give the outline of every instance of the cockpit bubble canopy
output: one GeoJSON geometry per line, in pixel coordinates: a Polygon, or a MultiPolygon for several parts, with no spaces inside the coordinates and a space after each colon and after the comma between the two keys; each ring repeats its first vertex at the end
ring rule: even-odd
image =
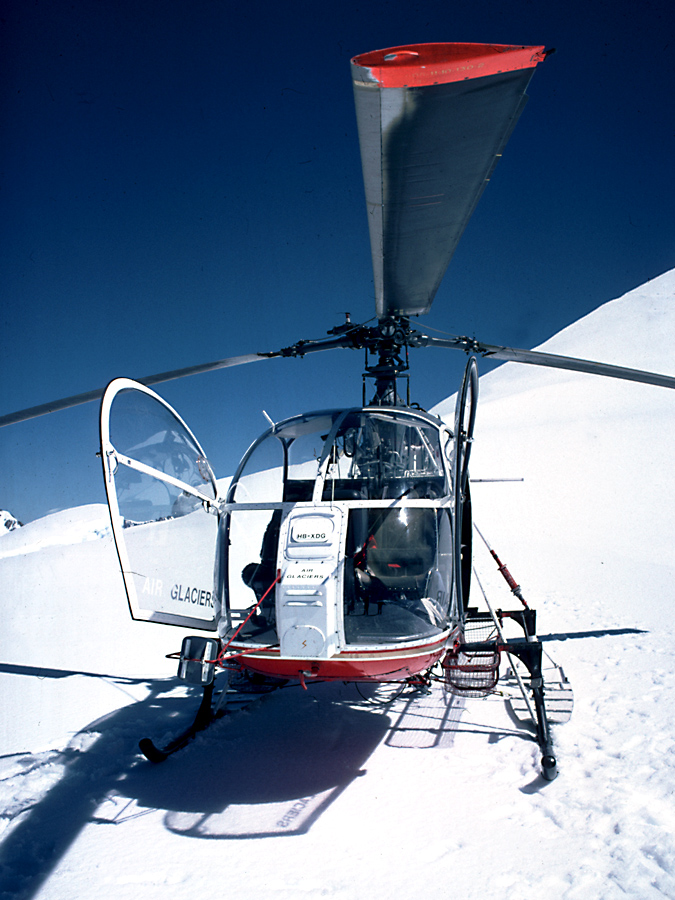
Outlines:
{"type": "Polygon", "coordinates": [[[361,409],[323,411],[294,417],[275,425],[252,445],[235,475],[228,498],[229,502],[290,502],[326,500],[380,500],[389,498],[434,499],[448,495],[449,487],[444,462],[452,443],[451,434],[441,421],[425,413],[377,407],[361,409]]]}

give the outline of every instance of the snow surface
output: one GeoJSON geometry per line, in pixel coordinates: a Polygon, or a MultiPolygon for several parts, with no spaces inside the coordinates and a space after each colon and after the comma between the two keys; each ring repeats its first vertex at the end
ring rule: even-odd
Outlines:
{"type": "MultiPolygon", "coordinates": [[[[534,605],[547,653],[564,668],[576,691],[572,720],[552,727],[561,774],[550,784],[538,775],[539,750],[527,728],[510,717],[502,695],[448,705],[442,693],[377,706],[362,700],[351,685],[286,688],[219,722],[159,768],[138,757],[135,742],[146,733],[162,741],[191,717],[196,698],[173,678],[174,664],[163,657],[180,644],[181,630],[130,621],[103,510],[89,506],[48,517],[2,537],[0,563],[3,604],[0,668],[3,712],[0,736],[0,898],[56,900],[73,897],[158,900],[224,893],[245,900],[317,897],[381,900],[451,895],[470,900],[675,898],[675,662],[672,447],[675,443],[675,395],[665,389],[510,364],[482,378],[472,478],[524,478],[518,482],[474,483],[475,519],[534,605]]],[[[673,373],[675,270],[601,308],[547,342],[544,349],[673,373]]],[[[494,605],[511,607],[511,598],[483,547],[477,546],[476,567],[494,605]]]]}

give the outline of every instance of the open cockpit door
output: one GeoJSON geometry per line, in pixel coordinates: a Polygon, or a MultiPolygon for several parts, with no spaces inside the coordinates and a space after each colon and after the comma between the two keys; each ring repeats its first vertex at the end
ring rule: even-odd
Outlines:
{"type": "Polygon", "coordinates": [[[455,579],[460,606],[467,608],[471,576],[472,534],[471,504],[468,473],[468,467],[473,437],[478,397],[478,372],[476,359],[472,356],[467,362],[461,387],[456,399],[454,429],[454,448],[452,474],[454,495],[455,541],[455,559],[460,560],[460,577],[455,579]]]}
{"type": "Polygon", "coordinates": [[[218,525],[218,507],[215,477],[199,443],[178,414],[156,394],[144,386],[128,379],[117,379],[108,386],[101,403],[101,451],[106,489],[113,531],[132,617],[136,619],[213,631],[216,626],[214,571],[218,525]]]}

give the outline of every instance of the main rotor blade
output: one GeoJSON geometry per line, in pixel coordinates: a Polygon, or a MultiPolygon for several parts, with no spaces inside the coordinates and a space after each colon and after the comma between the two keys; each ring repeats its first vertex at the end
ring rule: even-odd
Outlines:
{"type": "MultiPolygon", "coordinates": [[[[48,403],[43,404],[6,415],[0,417],[0,427],[14,424],[54,412],[60,411],[99,399],[103,396],[104,389],[100,389],[82,393],[48,403]]],[[[213,362],[174,370],[136,380],[147,386],[173,380],[185,376],[207,372],[222,368],[240,365],[265,359],[272,355],[251,354],[223,359],[213,362]]]]}
{"type": "Polygon", "coordinates": [[[526,102],[525,91],[536,66],[546,55],[543,47],[443,43],[401,46],[359,55],[352,60],[352,73],[372,252],[377,317],[427,313],[451,257],[526,102]]]}
{"type": "Polygon", "coordinates": [[[467,337],[455,337],[447,339],[436,338],[420,335],[420,340],[416,341],[416,346],[436,346],[463,350],[468,353],[476,353],[485,358],[509,361],[599,375],[675,389],[675,377],[652,372],[560,355],[531,350],[526,350],[502,346],[485,344],[467,337]]]}

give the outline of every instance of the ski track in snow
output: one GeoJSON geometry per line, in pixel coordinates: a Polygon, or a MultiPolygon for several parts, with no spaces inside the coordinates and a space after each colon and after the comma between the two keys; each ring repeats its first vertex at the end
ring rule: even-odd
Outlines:
{"type": "MultiPolygon", "coordinates": [[[[0,565],[5,611],[0,668],[4,721],[0,735],[0,899],[63,900],[67,897],[162,900],[218,891],[244,900],[322,897],[372,900],[450,894],[469,900],[675,898],[675,690],[671,500],[675,500],[668,454],[675,431],[672,394],[661,389],[587,386],[582,377],[546,372],[542,387],[533,372],[506,367],[487,377],[472,468],[475,477],[524,475],[525,483],[474,486],[476,519],[535,607],[546,653],[563,667],[576,692],[572,719],[552,729],[561,774],[550,784],[538,776],[540,752],[528,728],[510,717],[503,695],[449,704],[441,691],[376,706],[361,699],[352,686],[288,687],[224,718],[160,767],[139,758],[135,744],[145,733],[162,742],[191,718],[198,696],[173,678],[173,664],[163,656],[179,646],[182,630],[129,622],[110,535],[87,540],[100,511],[85,508],[80,531],[77,511],[67,511],[72,527],[60,533],[44,519],[0,538],[0,565]],[[642,424],[653,416],[658,408],[658,426],[644,443],[642,424]]],[[[675,273],[669,273],[584,319],[552,340],[558,352],[571,353],[590,329],[602,333],[605,356],[625,363],[625,336],[653,320],[655,305],[675,294],[675,273]]],[[[493,605],[515,607],[485,549],[476,544],[476,566],[493,605]]],[[[660,333],[672,348],[675,312],[658,315],[660,333]]],[[[657,358],[640,364],[667,371],[657,358]]]]}

